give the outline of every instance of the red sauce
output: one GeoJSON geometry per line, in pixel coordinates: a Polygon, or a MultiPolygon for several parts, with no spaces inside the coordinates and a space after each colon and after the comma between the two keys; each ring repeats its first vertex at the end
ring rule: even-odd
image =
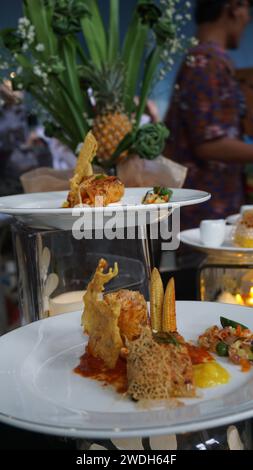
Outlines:
{"type": "Polygon", "coordinates": [[[125,393],[127,390],[127,371],[126,360],[119,358],[116,365],[114,369],[108,369],[105,364],[103,360],[93,357],[86,349],[85,353],[80,359],[80,363],[74,370],[74,372],[84,377],[86,377],[103,382],[105,386],[106,385],[111,385],[115,388],[118,393],[125,393]]]}
{"type": "Polygon", "coordinates": [[[186,345],[193,365],[214,361],[214,359],[210,353],[203,348],[187,343],[186,345]]]}

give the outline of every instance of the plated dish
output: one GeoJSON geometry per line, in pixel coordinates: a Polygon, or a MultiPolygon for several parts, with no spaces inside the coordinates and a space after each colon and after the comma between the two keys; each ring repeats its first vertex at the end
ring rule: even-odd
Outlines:
{"type": "Polygon", "coordinates": [[[175,398],[198,398],[197,387],[204,388],[214,387],[229,382],[230,376],[226,369],[216,362],[213,352],[221,357],[227,357],[235,364],[240,365],[243,372],[249,371],[253,360],[253,333],[243,325],[222,317],[221,322],[222,327],[211,326],[200,335],[196,344],[186,341],[177,328],[174,278],[169,280],[165,293],[161,277],[157,269],[152,271],[150,290],[150,318],[145,300],[140,293],[123,289],[112,294],[103,294],[106,284],[118,275],[117,263],[105,273],[108,264],[102,258],[84,296],[84,310],[81,322],[85,334],[89,335],[88,344],[75,371],[81,375],[114,386],[117,392],[147,407],[157,406],[157,400],[163,400],[169,406],[182,406],[182,402],[171,400],[175,398]]]}
{"type": "Polygon", "coordinates": [[[240,365],[242,372],[248,372],[253,364],[253,333],[248,327],[238,322],[222,317],[220,319],[221,326],[214,325],[208,328],[203,334],[199,336],[198,344],[206,350],[217,354],[221,357],[227,357],[233,364],[240,365]]]}
{"type": "MultiPolygon", "coordinates": [[[[109,217],[117,213],[133,214],[133,219],[136,223],[136,214],[155,211],[160,208],[164,217],[164,211],[169,210],[174,207],[199,204],[206,201],[212,197],[208,193],[196,190],[172,188],[173,194],[168,203],[146,205],[142,203],[143,197],[153,188],[125,188],[124,195],[119,202],[111,204],[105,207],[98,207],[87,206],[72,208],[62,208],[63,202],[67,200],[68,195],[67,191],[25,194],[5,197],[0,197],[0,212],[12,215],[17,219],[30,226],[52,228],[71,230],[74,222],[80,217],[80,210],[84,211],[88,215],[99,213],[109,217]]],[[[130,222],[131,217],[124,218],[122,214],[122,225],[127,226],[130,222]]]]}
{"type": "Polygon", "coordinates": [[[203,252],[213,254],[218,254],[222,251],[223,253],[246,254],[253,254],[253,248],[248,248],[240,246],[235,245],[233,239],[234,230],[235,230],[234,226],[226,226],[226,234],[224,242],[220,246],[216,247],[205,245],[202,243],[200,235],[200,228],[186,230],[181,232],[179,236],[181,242],[203,252]]]}
{"type": "Polygon", "coordinates": [[[238,246],[244,248],[253,248],[253,210],[246,210],[241,216],[237,222],[234,233],[233,234],[233,241],[235,246],[238,246]]]}
{"type": "Polygon", "coordinates": [[[117,176],[111,176],[104,174],[93,174],[92,162],[96,154],[97,148],[97,141],[90,131],[86,137],[79,153],[74,174],[69,183],[69,191],[63,192],[50,192],[25,194],[0,198],[0,212],[11,215],[25,224],[39,228],[53,228],[67,230],[72,230],[74,223],[79,221],[81,215],[88,217],[88,221],[84,220],[83,230],[97,230],[91,218],[94,214],[104,214],[104,220],[100,219],[99,229],[107,223],[108,219],[118,214],[117,227],[125,227],[139,225],[137,214],[156,211],[155,217],[157,221],[165,217],[165,212],[174,207],[198,204],[207,201],[211,196],[206,192],[184,189],[177,189],[160,187],[150,188],[126,188],[117,176]],[[159,209],[164,211],[162,215],[158,214],[159,209]]]}
{"type": "Polygon", "coordinates": [[[123,196],[125,188],[124,185],[117,176],[109,176],[105,174],[93,174],[92,164],[93,160],[96,155],[98,146],[97,142],[91,131],[90,131],[85,138],[78,157],[73,177],[70,180],[70,188],[67,199],[63,204],[63,208],[70,208],[90,206],[95,207],[95,206],[102,207],[119,202],[123,196]]]}
{"type": "Polygon", "coordinates": [[[82,322],[85,329],[89,328],[89,335],[85,334],[80,326],[81,313],[66,314],[36,322],[12,332],[0,338],[0,371],[1,375],[0,390],[0,421],[28,429],[67,436],[104,438],[159,435],[193,431],[226,424],[253,416],[253,374],[251,368],[247,373],[241,372],[241,365],[234,364],[227,358],[199,348],[198,339],[206,329],[219,324],[221,316],[253,329],[252,310],[244,307],[196,302],[174,302],[174,288],[171,280],[162,298],[158,273],[154,270],[151,294],[151,315],[147,317],[147,305],[140,293],[121,291],[107,295],[100,292],[106,277],[116,275],[117,267],[107,273],[100,263],[99,272],[91,282],[85,302],[91,313],[99,301],[99,314],[105,317],[114,313],[113,321],[102,323],[107,326],[99,329],[96,317],[83,315],[82,322]],[[125,363],[126,380],[119,389],[112,381],[108,383],[106,378],[88,377],[76,370],[81,364],[80,359],[87,350],[95,360],[101,361],[97,354],[104,354],[104,373],[112,372],[119,359],[125,363]],[[210,384],[197,382],[204,374],[208,379],[210,384]],[[219,383],[212,383],[222,369],[223,375],[219,376],[219,383]],[[197,372],[203,365],[206,369],[205,374],[197,372]],[[151,385],[147,387],[147,379],[151,385]],[[129,321],[131,315],[134,321],[129,321]]]}
{"type": "MultiPolygon", "coordinates": [[[[70,208],[91,206],[92,207],[105,207],[110,204],[119,203],[124,195],[125,189],[124,185],[117,176],[111,176],[104,174],[93,174],[92,161],[96,155],[98,146],[95,138],[90,131],[86,137],[80,151],[73,177],[70,180],[70,188],[67,199],[63,204],[63,208],[70,208]]],[[[157,186],[147,192],[143,197],[141,202],[145,205],[157,204],[161,205],[169,202],[173,194],[171,189],[157,186]]]]}

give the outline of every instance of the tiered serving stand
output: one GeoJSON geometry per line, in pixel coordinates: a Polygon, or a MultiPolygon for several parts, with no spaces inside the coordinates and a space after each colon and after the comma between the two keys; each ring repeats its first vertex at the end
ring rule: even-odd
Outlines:
{"type": "MultiPolygon", "coordinates": [[[[41,366],[42,375],[40,379],[37,405],[33,387],[38,386],[36,361],[44,354],[43,344],[49,342],[52,322],[54,318],[43,319],[54,314],[52,303],[58,297],[70,292],[79,292],[84,290],[101,256],[106,258],[111,266],[116,260],[119,264],[119,277],[110,289],[126,288],[139,290],[148,298],[148,286],[150,273],[153,266],[158,266],[162,239],[151,240],[152,225],[149,218],[142,224],[137,222],[132,224],[136,236],[131,239],[103,239],[94,226],[89,230],[90,238],[77,239],[73,237],[72,226],[79,216],[66,209],[61,209],[61,203],[66,197],[66,193],[44,193],[32,195],[25,195],[0,199],[0,212],[12,215],[16,221],[13,227],[13,238],[19,273],[19,293],[23,325],[42,319],[41,322],[22,328],[27,340],[19,344],[20,356],[26,355],[21,367],[22,381],[19,381],[12,369],[14,379],[11,396],[6,395],[4,390],[0,390],[5,396],[7,410],[0,406],[0,421],[22,428],[44,433],[73,438],[80,437],[75,442],[79,449],[96,448],[97,444],[105,448],[123,448],[127,441],[120,441],[122,437],[134,437],[131,448],[174,449],[209,449],[251,448],[250,421],[245,421],[236,426],[225,426],[226,419],[211,421],[219,426],[210,432],[202,429],[210,427],[210,421],[203,427],[203,420],[198,415],[197,409],[195,418],[189,421],[186,428],[189,432],[185,434],[180,423],[185,411],[180,411],[178,416],[180,433],[176,436],[173,432],[177,429],[177,422],[169,419],[165,424],[164,410],[157,411],[155,415],[167,427],[166,435],[162,437],[164,427],[157,427],[153,420],[149,411],[141,411],[137,418],[133,413],[133,424],[124,432],[117,428],[103,431],[105,412],[101,415],[101,430],[95,434],[93,419],[99,424],[99,410],[91,414],[78,407],[78,395],[83,396],[83,390],[70,390],[70,406],[55,402],[51,395],[53,385],[56,393],[58,384],[64,391],[64,384],[60,385],[62,378],[60,365],[47,386],[43,381],[44,366],[41,366]],[[31,399],[31,412],[39,415],[29,422],[29,417],[24,418],[20,398],[21,394],[24,398],[28,389],[31,399]],[[138,419],[143,420],[146,414],[148,418],[146,431],[138,438],[138,419]],[[42,402],[52,408],[51,416],[43,413],[42,402]],[[81,419],[79,427],[75,429],[70,424],[78,415],[81,419]],[[20,384],[26,376],[29,388],[25,391],[20,384]],[[33,367],[35,375],[31,383],[30,379],[33,367]],[[54,419],[54,425],[48,425],[48,420],[54,419]],[[72,393],[77,394],[73,402],[71,398],[72,393]],[[27,356],[23,347],[30,351],[27,356]],[[89,434],[89,421],[91,426],[89,434]]],[[[162,209],[161,216],[151,220],[158,225],[172,220],[172,214],[182,206],[197,204],[207,201],[211,196],[207,193],[191,190],[174,190],[172,200],[169,204],[148,209],[162,209]]],[[[103,209],[95,208],[89,210],[108,220],[123,209],[120,225],[126,232],[129,227],[125,215],[129,210],[138,213],[148,210],[141,203],[141,198],[149,187],[142,190],[132,190],[133,199],[117,206],[103,209]]],[[[59,327],[59,338],[52,345],[52,357],[46,361],[47,365],[53,364],[55,357],[53,351],[59,341],[65,341],[64,331],[61,327],[61,318],[69,324],[68,332],[71,336],[71,315],[57,318],[59,327]]],[[[68,359],[61,361],[68,349],[56,354],[65,372],[68,359]]],[[[0,345],[8,348],[8,339],[15,340],[14,336],[6,335],[0,345]]],[[[112,410],[108,410],[108,419],[114,421],[112,410]]],[[[19,329],[9,335],[16,335],[18,342],[19,329]]],[[[81,343],[83,341],[82,334],[78,329],[81,343]]],[[[129,423],[132,413],[127,413],[129,423]]],[[[80,318],[80,313],[74,316],[80,318]]]]}

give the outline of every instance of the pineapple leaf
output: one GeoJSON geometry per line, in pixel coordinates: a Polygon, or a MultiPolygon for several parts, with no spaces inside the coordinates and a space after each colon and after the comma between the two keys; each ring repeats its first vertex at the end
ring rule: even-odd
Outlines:
{"type": "Polygon", "coordinates": [[[39,88],[34,82],[30,89],[33,95],[37,100],[39,102],[47,109],[48,109],[50,113],[58,124],[63,128],[65,132],[68,136],[72,143],[71,147],[75,152],[76,145],[83,139],[80,139],[80,135],[77,130],[73,121],[67,118],[64,113],[59,109],[58,102],[54,103],[54,96],[47,97],[41,92],[39,88]]]}
{"type": "Polygon", "coordinates": [[[140,123],[141,117],[145,109],[147,99],[149,95],[153,80],[158,66],[160,61],[161,46],[156,46],[151,52],[148,57],[145,64],[144,71],[144,79],[141,87],[140,98],[136,116],[136,127],[138,127],[140,123]]]}
{"type": "MultiPolygon", "coordinates": [[[[126,65],[128,64],[128,60],[131,53],[131,51],[133,43],[133,38],[135,38],[139,27],[140,18],[136,8],[131,22],[127,32],[125,38],[122,51],[122,57],[126,65]]],[[[137,5],[140,5],[144,3],[148,3],[152,1],[150,0],[138,0],[137,5]]]]}
{"type": "Polygon", "coordinates": [[[85,0],[90,12],[91,17],[84,17],[81,21],[82,29],[83,33],[92,61],[96,67],[101,68],[101,65],[106,62],[107,52],[107,41],[104,26],[96,0],[85,0]]]}
{"type": "Polygon", "coordinates": [[[79,58],[84,66],[89,66],[89,62],[87,56],[86,56],[83,48],[79,41],[78,41],[76,37],[75,36],[75,41],[77,49],[77,53],[79,58]]]}
{"type": "Polygon", "coordinates": [[[69,112],[71,113],[72,117],[71,117],[74,121],[77,128],[77,130],[79,134],[79,141],[78,143],[82,141],[89,128],[88,124],[85,122],[83,116],[79,114],[78,110],[77,110],[73,101],[65,91],[66,90],[62,90],[62,94],[66,102],[67,108],[69,108],[69,112]]]}
{"type": "Polygon", "coordinates": [[[80,86],[77,70],[76,59],[76,44],[74,40],[73,41],[71,36],[66,36],[61,42],[61,55],[64,62],[65,68],[64,76],[67,87],[74,99],[75,105],[78,108],[80,108],[80,114],[82,111],[82,107],[83,99],[81,91],[80,86]]]}
{"type": "Polygon", "coordinates": [[[119,51],[119,0],[110,0],[110,15],[109,34],[108,59],[109,63],[113,63],[117,58],[119,51]]]}
{"type": "Polygon", "coordinates": [[[113,154],[110,160],[106,162],[104,162],[104,165],[107,167],[111,167],[117,160],[120,155],[125,151],[131,148],[134,142],[135,138],[135,133],[133,132],[129,132],[131,133],[126,134],[124,138],[122,139],[117,148],[113,154]]]}
{"type": "Polygon", "coordinates": [[[141,64],[144,53],[147,34],[149,29],[148,26],[143,24],[138,13],[138,6],[152,2],[149,0],[139,0],[135,9],[132,21],[131,22],[124,41],[122,53],[122,57],[125,64],[126,76],[125,80],[124,101],[124,105],[127,112],[131,113],[134,105],[133,100],[136,92],[141,64]]]}
{"type": "Polygon", "coordinates": [[[142,64],[142,60],[144,53],[148,31],[148,27],[146,25],[142,25],[140,21],[135,38],[132,44],[131,52],[128,58],[128,62],[125,66],[126,74],[125,80],[124,97],[124,107],[126,111],[130,114],[133,110],[134,102],[134,97],[136,93],[138,82],[138,80],[142,64]]]}

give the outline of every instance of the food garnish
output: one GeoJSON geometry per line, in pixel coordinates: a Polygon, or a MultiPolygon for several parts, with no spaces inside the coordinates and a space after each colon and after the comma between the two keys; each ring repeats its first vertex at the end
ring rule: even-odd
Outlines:
{"type": "Polygon", "coordinates": [[[249,371],[253,362],[253,333],[246,326],[242,324],[224,317],[220,317],[222,328],[215,325],[207,329],[204,334],[200,335],[198,341],[199,345],[207,350],[215,353],[221,357],[226,357],[235,364],[240,365],[243,372],[249,371]]]}
{"type": "Polygon", "coordinates": [[[87,288],[84,298],[85,309],[82,316],[81,323],[84,330],[89,336],[88,351],[95,357],[102,359],[108,368],[114,368],[120,355],[121,350],[125,345],[125,338],[131,339],[137,337],[140,333],[141,327],[147,323],[147,305],[142,295],[138,292],[134,292],[127,290],[121,290],[115,293],[103,295],[104,287],[107,283],[118,275],[118,266],[116,262],[113,269],[109,269],[107,273],[104,272],[107,267],[107,262],[102,258],[99,263],[94,276],[87,288]]]}
{"type": "Polygon", "coordinates": [[[151,326],[153,331],[157,332],[162,331],[162,318],[163,312],[164,290],[162,280],[159,271],[155,268],[154,268],[151,275],[150,288],[150,304],[151,326]]]}
{"type": "Polygon", "coordinates": [[[164,331],[156,333],[153,333],[153,335],[155,339],[158,343],[168,344],[172,344],[176,346],[179,346],[180,344],[176,337],[172,334],[164,331]]]}
{"type": "Polygon", "coordinates": [[[163,285],[159,271],[155,268],[152,273],[151,278],[150,294],[151,316],[151,329],[147,327],[136,341],[128,344],[129,352],[127,359],[128,383],[129,384],[128,393],[134,400],[158,399],[161,400],[173,397],[191,397],[195,396],[195,390],[192,364],[184,338],[178,334],[176,324],[176,317],[175,286],[174,279],[169,280],[164,297],[163,285]]]}
{"type": "Polygon", "coordinates": [[[203,388],[209,388],[228,383],[230,378],[230,374],[218,363],[213,361],[214,362],[209,362],[201,364],[195,365],[193,367],[194,377],[195,383],[198,387],[203,388]]]}
{"type": "Polygon", "coordinates": [[[243,329],[248,329],[248,327],[242,324],[226,318],[224,317],[220,317],[220,321],[223,328],[231,326],[233,328],[237,328],[239,326],[243,329]]]}
{"type": "Polygon", "coordinates": [[[97,142],[91,131],[86,136],[83,144],[80,150],[77,160],[76,166],[74,172],[74,176],[70,180],[70,190],[68,196],[67,202],[64,203],[64,207],[74,207],[74,204],[78,199],[80,203],[79,187],[82,181],[87,177],[93,175],[92,162],[96,154],[97,150],[97,142]]]}
{"type": "MultiPolygon", "coordinates": [[[[150,303],[151,309],[150,324],[148,320],[146,303],[141,293],[122,289],[115,292],[105,294],[104,290],[107,283],[118,275],[118,266],[116,262],[114,268],[107,270],[107,262],[101,258],[97,267],[94,277],[88,285],[84,298],[85,310],[82,316],[82,325],[85,333],[89,335],[88,345],[79,365],[74,371],[86,377],[101,381],[107,385],[113,385],[117,392],[126,394],[135,401],[156,400],[167,400],[178,398],[196,396],[196,386],[207,387],[225,383],[229,380],[229,375],[213,358],[206,348],[196,346],[187,343],[177,330],[176,317],[175,285],[174,279],[170,279],[164,294],[162,279],[157,269],[152,270],[150,289],[150,303]]],[[[245,354],[240,355],[241,366],[246,370],[245,354]]],[[[219,338],[219,343],[225,340],[219,338]]],[[[226,354],[220,349],[220,354],[226,354]]]]}
{"type": "Polygon", "coordinates": [[[97,142],[91,131],[89,132],[85,139],[79,154],[73,178],[70,181],[70,189],[67,200],[63,205],[64,208],[73,208],[77,206],[89,205],[92,206],[107,206],[108,204],[118,202],[124,194],[124,186],[117,176],[108,176],[104,174],[93,174],[92,162],[97,152],[97,142]]]}
{"type": "Polygon", "coordinates": [[[163,331],[168,333],[175,332],[177,331],[176,318],[176,310],[175,289],[175,285],[174,278],[171,278],[169,281],[165,292],[163,308],[162,329],[163,331]]]}
{"type": "Polygon", "coordinates": [[[228,357],[229,353],[229,349],[228,344],[227,344],[223,341],[221,341],[217,343],[216,348],[216,353],[221,357],[228,357]]]}
{"type": "Polygon", "coordinates": [[[148,191],[143,199],[142,203],[145,204],[157,204],[168,203],[170,200],[173,193],[174,192],[170,189],[165,187],[162,187],[158,186],[153,188],[153,190],[148,191]]]}

